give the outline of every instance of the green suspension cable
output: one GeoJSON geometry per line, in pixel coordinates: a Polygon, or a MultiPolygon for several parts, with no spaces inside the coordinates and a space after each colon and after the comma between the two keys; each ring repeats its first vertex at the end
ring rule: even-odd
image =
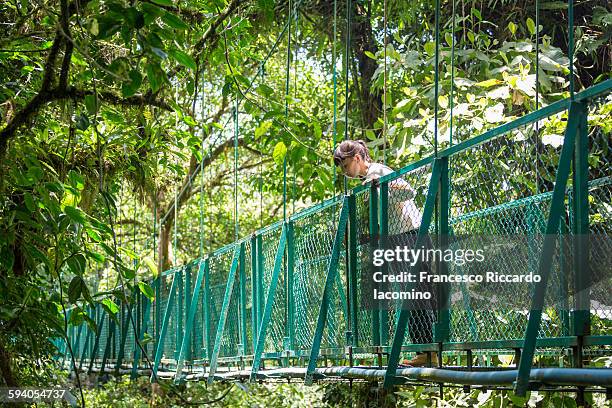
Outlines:
{"type": "MultiPolygon", "coordinates": [[[[264,153],[260,152],[259,175],[259,204],[259,210],[260,228],[263,228],[263,154],[264,153]]],[[[261,77],[261,82],[264,83],[265,73],[265,60],[260,67],[261,77]]],[[[263,99],[263,95],[261,98],[263,99]]]]}
{"type": "Polygon", "coordinates": [[[386,157],[387,135],[387,0],[384,0],[383,5],[383,37],[384,59],[383,87],[383,164],[387,165],[386,164],[386,157]]]}
{"type": "MultiPolygon", "coordinates": [[[[450,100],[450,111],[449,134],[449,145],[453,146],[453,136],[454,114],[454,78],[455,68],[454,64],[455,60],[455,52],[456,8],[456,0],[452,0],[452,20],[451,24],[452,26],[451,30],[452,34],[451,49],[451,77],[450,100]]],[[[448,182],[448,196],[450,201],[448,206],[449,212],[448,216],[450,217],[450,213],[452,205],[452,192],[453,183],[448,182]]],[[[449,180],[452,180],[453,173],[452,172],[452,158],[448,156],[448,164],[449,180]]]]}
{"type": "MultiPolygon", "coordinates": [[[[332,65],[333,87],[333,121],[332,126],[333,148],[333,152],[335,152],[337,139],[337,73],[336,66],[337,52],[336,48],[337,32],[337,0],[334,0],[333,30],[332,51],[332,65]]],[[[333,194],[336,195],[336,178],[337,178],[335,162],[332,159],[333,185],[333,194]]]]}
{"type": "MultiPolygon", "coordinates": [[[[348,131],[348,117],[349,95],[349,64],[350,54],[351,32],[351,0],[347,0],[346,13],[346,33],[345,56],[345,70],[344,74],[345,78],[345,110],[344,115],[345,123],[344,136],[344,140],[349,140],[348,131]]],[[[344,180],[344,194],[348,193],[347,192],[348,186],[347,178],[345,175],[344,180]]]]}
{"type": "Polygon", "coordinates": [[[238,240],[239,236],[239,226],[238,203],[238,142],[239,122],[238,124],[239,106],[238,98],[237,95],[235,99],[234,116],[234,178],[234,199],[235,231],[235,239],[238,240]]]}
{"type": "MultiPolygon", "coordinates": [[[[535,71],[535,110],[539,110],[539,19],[539,0],[535,0],[535,16],[536,36],[535,40],[536,44],[535,71]]],[[[535,121],[535,151],[536,159],[535,163],[536,177],[536,191],[535,195],[540,193],[539,183],[539,121],[535,121]]]]}
{"type": "Polygon", "coordinates": [[[438,102],[439,84],[439,24],[440,4],[440,0],[436,0],[435,7],[436,7],[435,14],[435,69],[434,74],[435,78],[434,81],[435,85],[434,96],[434,154],[437,158],[438,150],[438,110],[439,106],[438,102]]]}
{"type": "MultiPolygon", "coordinates": [[[[204,171],[200,171],[200,211],[199,234],[200,245],[199,248],[199,255],[201,259],[204,254],[204,184],[205,182],[204,171]]],[[[202,122],[202,128],[201,147],[200,151],[201,161],[201,166],[203,166],[204,160],[204,154],[205,152],[204,145],[206,133],[205,123],[204,123],[206,119],[204,107],[204,93],[202,88],[201,108],[202,122]]]]}
{"type": "MultiPolygon", "coordinates": [[[[297,99],[297,70],[298,54],[299,50],[297,45],[299,36],[299,9],[298,11],[299,4],[296,4],[295,9],[294,15],[295,23],[295,49],[294,66],[294,99],[297,99]]],[[[296,176],[295,165],[293,162],[292,167],[293,178],[292,183],[292,214],[296,213],[295,212],[296,188],[296,176]]]]}
{"type": "MultiPolygon", "coordinates": [[[[288,118],[288,101],[289,93],[290,75],[291,53],[291,25],[293,9],[293,5],[291,0],[289,0],[288,13],[288,32],[287,55],[286,68],[285,101],[285,120],[289,119],[288,118]]],[[[283,161],[283,220],[286,220],[286,212],[287,190],[287,155],[285,154],[283,161]]]]}
{"type": "Polygon", "coordinates": [[[574,5],[573,0],[569,0],[568,7],[568,45],[569,68],[570,82],[569,80],[570,89],[570,97],[573,101],[574,97],[574,71],[573,67],[574,51],[574,5]]]}
{"type": "Polygon", "coordinates": [[[450,101],[450,114],[449,137],[449,143],[451,147],[453,144],[453,130],[454,118],[453,114],[454,106],[454,77],[455,69],[454,65],[455,59],[455,36],[456,4],[456,0],[452,0],[452,26],[451,30],[452,32],[451,55],[451,78],[450,101]]]}
{"type": "Polygon", "coordinates": [[[348,132],[348,122],[349,88],[349,64],[350,54],[351,32],[351,0],[347,0],[346,17],[346,31],[345,58],[345,70],[344,74],[345,78],[345,113],[344,111],[345,126],[344,139],[347,140],[349,139],[348,132]]]}

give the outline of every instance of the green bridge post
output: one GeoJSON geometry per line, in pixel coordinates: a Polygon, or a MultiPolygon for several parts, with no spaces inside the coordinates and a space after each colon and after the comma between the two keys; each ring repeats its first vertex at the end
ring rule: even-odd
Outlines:
{"type": "MultiPolygon", "coordinates": [[[[183,337],[183,341],[180,347],[180,352],[176,367],[175,382],[179,382],[181,380],[181,376],[185,360],[190,357],[190,351],[192,340],[191,334],[193,330],[194,321],[197,308],[201,285],[204,278],[206,266],[208,259],[200,260],[198,273],[196,279],[192,297],[189,303],[190,306],[188,310],[187,319],[185,326],[185,333],[183,337]]],[[[190,295],[188,291],[186,295],[190,295]]]]}
{"type": "Polygon", "coordinates": [[[312,384],[314,372],[316,368],[317,359],[319,354],[323,333],[328,314],[330,297],[331,297],[338,268],[340,250],[343,243],[345,233],[348,219],[348,199],[345,195],[339,217],[338,226],[336,231],[330,260],[328,266],[321,304],[318,315],[316,330],[314,336],[310,353],[309,361],[305,378],[305,383],[308,385],[312,384]]]}
{"type": "MultiPolygon", "coordinates": [[[[145,333],[148,331],[149,319],[151,302],[149,298],[142,294],[140,297],[142,302],[144,302],[142,314],[142,324],[139,329],[138,338],[138,342],[134,342],[133,360],[133,364],[132,368],[131,377],[133,379],[137,377],[138,371],[139,362],[142,351],[138,345],[142,345],[144,338],[145,333]]],[[[146,353],[146,345],[143,345],[143,347],[146,353]]]]}
{"type": "MultiPolygon", "coordinates": [[[[396,327],[391,350],[384,379],[384,387],[388,389],[394,384],[396,372],[405,335],[410,312],[404,303],[410,301],[404,299],[400,312],[396,327]]],[[[420,247],[423,242],[424,237],[428,234],[434,210],[437,193],[440,184],[441,164],[441,158],[435,159],[422,218],[415,243],[415,247],[420,247]]],[[[416,269],[413,265],[411,272],[416,269]]]]}
{"type": "Polygon", "coordinates": [[[210,362],[210,366],[208,375],[208,384],[212,384],[217,367],[218,358],[220,351],[221,344],[227,318],[235,280],[239,260],[242,247],[241,245],[235,245],[231,267],[229,273],[221,311],[219,317],[214,346],[210,362]]]}
{"type": "Polygon", "coordinates": [[[546,232],[539,262],[538,271],[541,278],[540,282],[536,283],[533,291],[528,323],[525,333],[524,340],[515,387],[516,394],[520,396],[525,395],[529,385],[529,378],[533,362],[538,332],[540,328],[545,292],[552,265],[552,259],[555,249],[555,243],[559,228],[560,220],[565,207],[564,201],[575,144],[576,135],[579,131],[581,116],[587,114],[586,105],[581,102],[572,102],[568,114],[568,120],[556,176],[550,210],[547,221],[546,232]]]}
{"type": "MultiPolygon", "coordinates": [[[[438,247],[444,251],[448,246],[449,240],[449,230],[450,189],[449,170],[449,160],[447,156],[440,159],[440,176],[438,189],[439,191],[437,203],[438,239],[438,247]]],[[[436,325],[435,340],[438,344],[438,349],[439,356],[438,360],[440,368],[442,365],[442,348],[443,342],[448,341],[450,333],[450,284],[444,283],[438,286],[438,291],[437,295],[438,321],[436,325]]],[[[448,275],[448,264],[441,259],[437,264],[439,275],[448,275]]]]}
{"type": "Polygon", "coordinates": [[[348,266],[348,297],[350,306],[348,324],[349,322],[348,344],[351,348],[358,346],[359,331],[357,318],[359,309],[358,303],[358,284],[360,277],[357,276],[357,235],[358,231],[357,216],[356,196],[352,193],[348,198],[348,258],[347,262],[348,266]]]}
{"type": "MultiPolygon", "coordinates": [[[[369,231],[369,242],[370,246],[369,250],[372,250],[378,246],[379,239],[378,238],[379,231],[378,218],[378,188],[372,183],[370,187],[369,196],[369,223],[368,227],[369,231]]],[[[371,326],[372,334],[372,345],[377,346],[381,346],[380,337],[379,324],[380,318],[379,311],[372,304],[372,328],[371,326]]]]}
{"type": "Polygon", "coordinates": [[[167,332],[170,317],[172,314],[174,300],[180,276],[177,280],[177,274],[175,271],[172,275],[172,282],[167,301],[166,308],[162,322],[161,331],[160,331],[156,348],[154,364],[150,382],[157,382],[157,373],[163,353],[165,336],[167,332]]]}
{"type": "MultiPolygon", "coordinates": [[[[250,377],[250,381],[254,381],[260,368],[263,350],[265,346],[265,341],[268,325],[270,320],[280,272],[282,266],[286,243],[287,233],[287,224],[283,223],[280,240],[276,254],[273,271],[266,301],[257,336],[257,340],[250,377]]],[[[260,256],[260,265],[262,268],[258,270],[261,272],[260,279],[261,284],[263,284],[263,260],[260,256]]],[[[259,245],[258,251],[261,251],[261,245],[259,245]]]]}

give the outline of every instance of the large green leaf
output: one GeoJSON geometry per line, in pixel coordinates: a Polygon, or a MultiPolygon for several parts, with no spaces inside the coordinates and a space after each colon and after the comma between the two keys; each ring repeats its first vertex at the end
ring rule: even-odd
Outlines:
{"type": "Polygon", "coordinates": [[[190,69],[195,71],[197,69],[196,62],[190,55],[180,50],[176,49],[172,49],[168,51],[169,55],[182,65],[190,69]]]}

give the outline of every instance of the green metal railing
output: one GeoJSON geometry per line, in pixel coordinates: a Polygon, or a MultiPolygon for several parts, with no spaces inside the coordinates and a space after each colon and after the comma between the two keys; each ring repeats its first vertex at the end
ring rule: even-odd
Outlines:
{"type": "MultiPolygon", "coordinates": [[[[534,354],[549,352],[560,356],[563,349],[572,351],[574,367],[581,367],[584,350],[598,346],[606,356],[612,355],[611,311],[593,308],[588,292],[583,291],[553,312],[543,309],[543,302],[550,293],[566,290],[568,285],[589,286],[589,273],[587,256],[573,257],[571,266],[559,261],[552,238],[556,234],[609,234],[612,230],[611,135],[600,127],[588,126],[587,115],[610,108],[611,79],[568,98],[550,105],[403,168],[379,180],[379,186],[361,185],[344,196],[337,196],[254,233],[189,264],[167,271],[152,283],[157,295],[153,303],[134,290],[131,304],[124,304],[114,317],[99,307],[89,313],[99,329],[95,333],[84,323],[67,331],[77,363],[72,369],[130,371],[134,377],[144,370],[155,380],[161,373],[172,373],[178,381],[190,374],[206,377],[210,383],[221,368],[249,370],[252,381],[270,367],[305,367],[304,380],[312,381],[318,368],[328,359],[353,367],[356,359],[373,358],[375,365],[386,367],[385,386],[398,382],[397,368],[403,354],[416,351],[467,354],[469,368],[473,367],[473,355],[486,350],[509,350],[518,356],[516,387],[518,394],[527,391],[534,354]],[[477,301],[463,284],[443,286],[441,299],[459,292],[463,302],[429,316],[416,317],[398,303],[388,310],[372,311],[361,308],[361,272],[366,266],[368,244],[377,244],[377,236],[391,235],[418,228],[417,247],[426,234],[437,231],[442,238],[448,234],[547,234],[543,241],[534,241],[529,265],[543,276],[543,281],[524,293],[507,293],[507,287],[499,286],[499,297],[519,298],[531,304],[529,314],[513,310],[486,310],[474,307],[477,301]],[[552,144],[533,131],[534,123],[567,114],[567,124],[564,137],[552,144]],[[413,187],[414,192],[398,192],[393,186],[401,179],[413,187]],[[409,219],[421,219],[420,225],[406,225],[409,219]],[[135,317],[135,328],[130,324],[129,313],[135,317]],[[399,218],[398,211],[415,215],[399,218]],[[414,207],[404,204],[414,198],[414,207]],[[595,314],[599,324],[591,324],[595,314]],[[143,346],[151,366],[139,346],[143,346]]],[[[610,248],[582,248],[581,254],[592,252],[609,258],[610,248]]],[[[447,273],[458,266],[441,264],[437,273],[447,273]]],[[[514,262],[509,257],[501,265],[511,270],[514,262]]],[[[58,341],[59,354],[67,354],[64,342],[58,341]]],[[[593,291],[594,298],[610,295],[593,291]]]]}

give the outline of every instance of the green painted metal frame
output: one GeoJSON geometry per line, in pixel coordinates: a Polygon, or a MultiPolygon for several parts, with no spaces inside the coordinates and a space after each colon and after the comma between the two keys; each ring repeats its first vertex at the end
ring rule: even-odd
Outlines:
{"type": "Polygon", "coordinates": [[[580,117],[587,114],[586,104],[579,102],[573,102],[570,107],[564,141],[557,170],[550,210],[548,216],[543,246],[538,266],[538,272],[541,277],[541,281],[536,283],[533,291],[528,323],[525,333],[515,388],[516,394],[520,396],[525,395],[529,385],[529,378],[534,358],[537,337],[540,327],[544,298],[552,264],[552,259],[555,248],[555,239],[558,232],[561,216],[564,210],[564,201],[566,193],[566,189],[571,167],[572,157],[574,153],[575,141],[581,121],[580,117]]]}
{"type": "Polygon", "coordinates": [[[182,344],[183,336],[184,312],[185,286],[185,274],[187,274],[186,269],[190,268],[187,264],[187,266],[179,268],[175,275],[175,277],[177,273],[179,278],[178,285],[178,295],[176,303],[176,311],[177,317],[175,320],[175,324],[176,328],[175,333],[175,344],[174,359],[178,360],[180,352],[180,348],[182,344]]]}
{"type": "Polygon", "coordinates": [[[574,255],[573,272],[575,300],[574,309],[572,313],[572,334],[578,336],[589,335],[591,330],[589,289],[591,282],[591,274],[589,268],[589,247],[587,238],[589,233],[589,193],[588,182],[589,172],[588,155],[589,151],[588,142],[588,125],[587,121],[588,107],[584,104],[580,104],[581,109],[577,114],[579,118],[575,142],[573,166],[572,203],[573,220],[572,229],[574,240],[574,255]]]}
{"type": "Polygon", "coordinates": [[[197,310],[200,291],[205,275],[205,271],[208,266],[209,259],[207,258],[200,261],[200,263],[192,296],[189,304],[190,306],[188,310],[187,319],[185,326],[185,332],[183,337],[183,341],[181,345],[179,357],[177,361],[175,379],[177,382],[181,380],[181,376],[186,358],[188,361],[190,352],[192,339],[191,333],[193,332],[195,316],[197,310]]]}
{"type": "MultiPolygon", "coordinates": [[[[380,183],[379,200],[379,238],[378,243],[380,249],[388,247],[388,243],[386,240],[389,234],[388,215],[389,193],[389,180],[385,180],[380,183]]],[[[379,308],[379,325],[378,329],[380,342],[379,345],[386,345],[388,341],[388,327],[389,311],[385,308],[379,308]]],[[[381,268],[383,275],[386,275],[388,270],[388,266],[386,262],[381,268]]]]}
{"type": "Polygon", "coordinates": [[[340,212],[330,260],[328,266],[322,298],[317,320],[317,324],[312,344],[307,371],[305,377],[305,382],[307,385],[312,384],[313,376],[315,370],[328,313],[331,294],[333,290],[333,285],[337,274],[341,247],[343,243],[348,219],[348,212],[349,208],[348,201],[348,197],[345,197],[340,212]]]}
{"type": "Polygon", "coordinates": [[[91,357],[89,363],[87,373],[88,371],[88,375],[92,371],[94,362],[97,357],[99,346],[100,337],[105,320],[105,313],[104,309],[100,308],[99,310],[100,314],[96,328],[97,330],[91,357]]]}
{"type": "Polygon", "coordinates": [[[174,300],[176,293],[179,279],[177,279],[177,275],[176,273],[172,275],[172,282],[166,305],[166,308],[163,319],[161,323],[162,324],[156,348],[154,363],[150,381],[153,382],[157,382],[157,374],[163,353],[165,336],[167,332],[170,317],[172,313],[174,300]]]}
{"type": "MultiPolygon", "coordinates": [[[[369,202],[369,234],[370,248],[376,248],[379,240],[378,209],[378,188],[372,183],[370,187],[369,202]]],[[[379,311],[372,307],[372,328],[371,326],[372,334],[372,344],[377,345],[381,345],[379,326],[380,318],[379,311]]]]}
{"type": "Polygon", "coordinates": [[[290,219],[287,223],[287,242],[286,251],[287,255],[286,270],[286,280],[285,278],[287,302],[286,308],[286,318],[284,346],[285,351],[293,350],[295,342],[295,299],[293,289],[295,266],[295,251],[294,222],[290,219]]]}
{"type": "Polygon", "coordinates": [[[103,373],[106,367],[106,363],[110,357],[112,341],[115,334],[116,325],[116,321],[114,316],[108,315],[109,323],[109,327],[107,339],[104,350],[103,357],[101,364],[100,371],[103,373]]]}
{"type": "MultiPolygon", "coordinates": [[[[400,354],[405,337],[410,310],[406,307],[409,300],[404,300],[397,323],[392,345],[391,353],[390,353],[384,380],[384,387],[389,388],[394,384],[396,370],[398,366],[400,354]]],[[[424,237],[428,234],[433,214],[441,178],[441,159],[435,159],[430,180],[424,209],[415,244],[414,246],[418,248],[423,242],[424,237]]],[[[410,272],[414,272],[415,266],[413,266],[410,272]]]]}
{"type": "Polygon", "coordinates": [[[151,305],[151,300],[143,294],[141,297],[142,301],[144,304],[142,315],[142,323],[139,329],[138,340],[134,345],[133,358],[133,363],[131,375],[132,379],[136,378],[138,373],[138,367],[142,351],[138,345],[138,344],[142,345],[146,353],[146,345],[143,346],[144,336],[148,331],[150,313],[151,305]]]}
{"type": "Polygon", "coordinates": [[[251,256],[251,316],[252,338],[252,350],[255,350],[257,338],[256,337],[256,330],[258,326],[259,308],[258,309],[259,301],[258,281],[259,282],[257,250],[257,239],[255,233],[251,238],[250,242],[251,256]]]}
{"type": "MultiPolygon", "coordinates": [[[[79,366],[78,371],[80,372],[82,368],[83,360],[87,357],[86,354],[88,350],[90,339],[92,334],[92,330],[85,330],[87,331],[84,344],[83,346],[83,350],[81,352],[81,356],[79,360],[79,366]]],[[[88,315],[92,314],[91,309],[92,311],[91,307],[87,307],[88,311],[89,311],[88,315]]],[[[94,317],[94,322],[95,320],[95,315],[94,317]]]]}
{"type": "MultiPolygon", "coordinates": [[[[282,227],[279,243],[275,258],[274,267],[263,313],[257,335],[257,341],[253,359],[250,377],[251,382],[255,380],[258,372],[261,365],[263,349],[264,349],[267,330],[271,317],[280,271],[282,266],[287,238],[287,225],[285,222],[282,227]]],[[[260,257],[261,246],[259,246],[258,251],[259,260],[261,267],[260,271],[263,271],[263,257],[260,257]]],[[[260,282],[263,282],[262,276],[260,274],[260,282]]]]}
{"type": "Polygon", "coordinates": [[[243,249],[243,245],[235,245],[232,262],[229,273],[221,311],[220,312],[213,351],[210,361],[208,383],[212,384],[217,367],[221,344],[226,322],[235,281],[236,271],[237,272],[240,255],[243,249]]]}
{"type": "Polygon", "coordinates": [[[359,332],[359,328],[357,319],[359,311],[358,298],[358,284],[360,277],[357,276],[357,239],[358,233],[357,216],[356,196],[352,194],[348,198],[348,261],[348,295],[350,308],[349,313],[349,323],[348,344],[353,347],[358,346],[359,332]]]}
{"type": "Polygon", "coordinates": [[[239,356],[243,356],[246,354],[247,342],[247,320],[246,305],[247,301],[246,290],[246,284],[245,243],[241,241],[240,246],[241,246],[239,258],[239,273],[240,295],[239,311],[240,313],[240,337],[239,356]]]}
{"type": "MultiPolygon", "coordinates": [[[[124,318],[122,310],[122,320],[120,340],[120,347],[116,362],[115,369],[116,374],[118,374],[122,364],[125,353],[125,346],[127,338],[127,334],[130,326],[131,326],[131,317],[134,303],[130,302],[127,306],[122,302],[122,309],[126,309],[125,318],[124,318]]],[[[136,286],[132,291],[132,298],[135,299],[137,288],[136,286]]]]}
{"type": "MultiPolygon", "coordinates": [[[[437,205],[438,248],[445,249],[448,245],[448,241],[450,230],[449,220],[450,210],[450,191],[449,168],[449,157],[443,157],[439,159],[440,161],[440,176],[438,190],[439,191],[437,205]]],[[[435,341],[441,344],[449,339],[450,331],[450,284],[441,284],[437,295],[438,301],[438,317],[434,332],[435,341]]],[[[438,274],[443,275],[448,274],[448,265],[443,261],[439,261],[437,265],[438,274]]],[[[442,363],[441,357],[438,363],[442,363]]]]}

